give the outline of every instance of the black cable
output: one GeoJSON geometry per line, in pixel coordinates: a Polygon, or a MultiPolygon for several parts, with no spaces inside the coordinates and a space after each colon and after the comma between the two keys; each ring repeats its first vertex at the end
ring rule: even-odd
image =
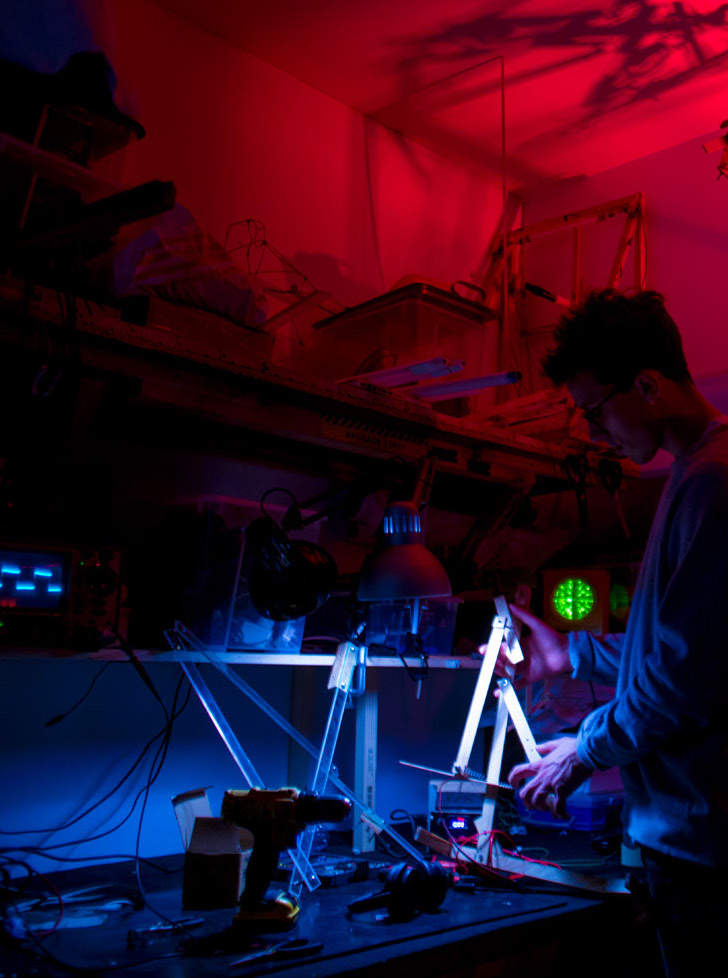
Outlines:
{"type": "Polygon", "coordinates": [[[86,691],[76,703],[69,709],[63,713],[57,715],[46,721],[45,726],[48,727],[59,723],[73,713],[86,699],[92,691],[97,681],[106,669],[113,663],[107,661],[97,673],[86,691]]]}
{"type": "MultiPolygon", "coordinates": [[[[150,903],[141,881],[139,853],[143,821],[150,790],[162,769],[171,739],[173,724],[179,713],[175,712],[177,700],[185,677],[182,675],[176,689],[172,705],[171,718],[167,728],[166,735],[155,757],[155,762],[159,757],[159,763],[155,773],[151,767],[149,777],[144,792],[144,798],[138,824],[135,851],[135,876],[139,892],[144,904],[149,910],[166,923],[173,927],[177,926],[175,922],[162,913],[150,903]]],[[[189,700],[192,690],[190,686],[184,703],[179,712],[181,713],[189,700]]],[[[185,930],[181,925],[178,929],[185,930]]]]}
{"type": "MultiPolygon", "coordinates": [[[[116,793],[129,778],[143,760],[146,753],[159,738],[164,735],[168,725],[167,724],[148,741],[132,765],[114,787],[87,809],[61,826],[47,827],[38,829],[8,830],[0,829],[0,834],[5,836],[35,834],[52,834],[66,830],[90,814],[116,793]]],[[[188,704],[189,696],[179,712],[188,704]]]]}
{"type": "MultiPolygon", "coordinates": [[[[36,934],[30,929],[26,929],[23,938],[15,938],[17,949],[37,961],[41,957],[59,967],[75,974],[83,974],[97,978],[101,973],[105,974],[111,971],[120,971],[125,969],[139,967],[159,960],[182,956],[183,951],[179,950],[142,959],[135,959],[119,964],[105,963],[101,965],[78,965],[61,959],[47,949],[42,942],[43,936],[36,934]],[[33,950],[28,946],[27,941],[33,944],[33,950]]],[[[41,973],[36,965],[30,973],[41,973]]],[[[43,874],[36,874],[30,867],[26,867],[29,872],[42,877],[43,874]]]]}
{"type": "MultiPolygon", "coordinates": [[[[103,856],[59,856],[52,852],[47,853],[32,846],[12,850],[16,852],[22,852],[29,856],[41,856],[53,863],[93,863],[96,867],[112,861],[116,863],[123,861],[133,863],[135,857],[133,852],[110,852],[103,856]]],[[[179,867],[168,868],[167,866],[162,866],[146,856],[140,856],[139,861],[161,873],[175,873],[179,871],[179,867]]],[[[5,852],[0,852],[0,859],[13,860],[12,856],[5,852]]]]}
{"type": "MultiPolygon", "coordinates": [[[[30,855],[37,855],[54,862],[71,864],[76,863],[93,863],[100,866],[99,860],[106,861],[125,861],[134,862],[135,854],[125,853],[111,853],[100,856],[60,856],[50,852],[46,853],[40,847],[18,847],[17,849],[8,851],[21,852],[30,855]]],[[[146,857],[139,857],[141,862],[160,872],[169,873],[175,872],[178,870],[166,868],[146,857]]],[[[14,860],[7,852],[0,851],[0,859],[14,860]]]]}
{"type": "Polygon", "coordinates": [[[401,661],[409,677],[412,681],[417,682],[426,678],[429,672],[429,663],[427,654],[421,653],[422,662],[421,666],[413,668],[408,664],[403,653],[397,650],[397,654],[401,661]]]}
{"type": "MultiPolygon", "coordinates": [[[[142,753],[125,777],[138,765],[149,747],[161,736],[163,739],[150,765],[150,773],[146,785],[138,791],[127,814],[118,823],[98,834],[85,837],[81,839],[41,846],[27,847],[6,847],[0,848],[0,855],[10,852],[21,851],[41,855],[56,849],[68,848],[81,845],[104,838],[112,834],[128,821],[132,815],[140,798],[149,790],[161,771],[161,763],[155,772],[154,767],[161,753],[163,752],[162,764],[168,748],[172,725],[188,704],[191,693],[190,689],[185,700],[178,712],[172,714],[169,724],[146,745],[142,753]]],[[[83,814],[87,814],[106,800],[119,788],[122,781],[102,799],[83,814]]],[[[174,710],[184,677],[180,678],[172,705],[174,710]]],[[[79,816],[65,825],[65,829],[79,820],[83,816],[79,816]]],[[[62,830],[47,829],[46,832],[53,832],[62,830]]],[[[41,830],[29,830],[35,833],[41,830]]],[[[12,834],[26,834],[16,832],[12,834]]]]}
{"type": "Polygon", "coordinates": [[[414,817],[407,810],[399,808],[401,809],[395,809],[391,812],[389,817],[391,822],[402,822],[407,821],[409,822],[412,834],[412,838],[414,839],[416,829],[416,825],[414,817]]]}
{"type": "MultiPolygon", "coordinates": [[[[150,861],[142,858],[139,853],[142,823],[147,800],[152,786],[161,772],[171,739],[173,724],[187,706],[191,695],[191,688],[188,688],[187,695],[181,706],[177,708],[178,699],[185,677],[181,676],[176,688],[170,711],[164,710],[169,719],[163,732],[163,738],[151,763],[146,785],[137,795],[127,818],[131,815],[140,796],[144,793],[144,801],[137,831],[135,854],[135,871],[140,897],[147,908],[166,923],[180,930],[185,931],[184,925],[179,925],[153,907],[147,897],[141,882],[140,863],[150,861]]],[[[30,931],[25,932],[42,955],[60,966],[79,973],[98,973],[98,967],[79,966],[63,961],[52,954],[44,947],[39,937],[30,931]]],[[[102,966],[104,971],[119,970],[171,957],[178,957],[181,952],[176,951],[140,961],[136,960],[128,963],[102,966]]],[[[4,854],[4,860],[23,865],[30,871],[29,866],[4,854]]]]}
{"type": "Polygon", "coordinates": [[[404,654],[397,648],[397,654],[405,668],[408,675],[411,680],[417,682],[424,680],[428,676],[429,670],[429,663],[428,654],[424,652],[422,636],[418,633],[407,632],[405,636],[406,649],[404,654]],[[413,668],[406,661],[405,655],[412,657],[416,656],[420,658],[420,665],[413,668]]]}
{"type": "Polygon", "coordinates": [[[37,847],[32,850],[24,849],[20,851],[31,851],[35,854],[45,856],[49,849],[77,845],[104,837],[114,832],[130,818],[140,797],[144,797],[138,823],[134,858],[135,868],[135,876],[140,897],[147,908],[164,922],[182,931],[186,930],[183,925],[179,925],[157,909],[149,901],[141,880],[140,863],[154,864],[140,856],[139,851],[144,814],[151,788],[161,773],[171,740],[174,722],[181,714],[190,700],[191,688],[189,688],[183,704],[177,710],[177,703],[185,678],[181,676],[175,692],[170,713],[170,719],[163,732],[164,736],[151,763],[146,785],[137,793],[129,813],[117,825],[96,836],[88,837],[75,843],[69,842],[46,847],[37,847]]]}
{"type": "MultiPolygon", "coordinates": [[[[79,839],[32,847],[4,847],[0,849],[0,855],[14,851],[23,851],[39,855],[43,855],[53,850],[58,849],[70,848],[82,845],[105,838],[121,828],[132,816],[139,800],[146,790],[146,785],[138,791],[127,814],[118,822],[109,828],[94,835],[89,835],[79,839]]],[[[156,761],[157,754],[152,763],[156,761]]]]}
{"type": "Polygon", "coordinates": [[[133,773],[142,761],[146,753],[157,739],[162,735],[163,730],[152,738],[145,746],[131,767],[110,791],[88,808],[63,825],[38,829],[10,830],[0,830],[0,834],[5,836],[35,834],[54,834],[66,830],[89,815],[98,808],[122,787],[124,783],[133,773]]]}
{"type": "Polygon", "coordinates": [[[153,683],[148,673],[136,655],[134,649],[114,627],[109,629],[119,642],[120,646],[127,656],[145,685],[160,704],[164,712],[167,722],[169,722],[169,714],[162,698],[153,683]]]}
{"type": "MultiPolygon", "coordinates": [[[[48,936],[57,929],[64,915],[64,907],[62,895],[50,878],[31,867],[29,863],[12,857],[4,856],[6,862],[23,868],[26,872],[26,880],[37,877],[45,882],[47,889],[51,891],[51,898],[57,902],[59,915],[57,921],[50,930],[32,936],[37,937],[48,936]]],[[[22,923],[22,915],[18,909],[14,897],[8,892],[11,903],[17,914],[18,918],[22,923]]],[[[7,889],[11,878],[5,867],[2,867],[3,876],[6,882],[7,889]]],[[[37,895],[35,903],[43,904],[44,898],[37,895]]],[[[23,896],[23,891],[17,887],[17,896],[23,896]]],[[[26,936],[32,932],[23,925],[26,936]]]]}
{"type": "Polygon", "coordinates": [[[270,519],[272,519],[266,511],[265,508],[265,502],[269,496],[276,492],[282,492],[288,495],[293,505],[297,505],[297,501],[295,495],[288,489],[284,487],[274,487],[264,492],[260,500],[260,507],[262,514],[270,519]]]}

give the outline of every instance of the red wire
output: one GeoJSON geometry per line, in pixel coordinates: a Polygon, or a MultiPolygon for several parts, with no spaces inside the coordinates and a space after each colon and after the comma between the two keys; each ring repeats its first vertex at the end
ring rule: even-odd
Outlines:
{"type": "Polygon", "coordinates": [[[64,916],[64,906],[62,897],[60,892],[47,876],[36,872],[35,875],[46,883],[53,892],[58,901],[59,915],[53,926],[46,930],[34,932],[34,936],[41,938],[48,936],[58,929],[64,916]]]}
{"type": "Polygon", "coordinates": [[[526,856],[516,851],[510,851],[504,849],[503,852],[508,855],[522,859],[527,862],[556,868],[560,870],[562,867],[557,863],[545,860],[541,860],[526,856]]]}
{"type": "MultiPolygon", "coordinates": [[[[467,870],[472,865],[478,871],[482,870],[481,865],[462,850],[461,845],[476,844],[481,835],[489,835],[487,867],[497,871],[493,864],[493,849],[495,842],[495,836],[502,836],[512,847],[513,841],[507,833],[498,829],[493,829],[457,839],[453,837],[443,817],[442,824],[450,842],[456,850],[455,862],[458,867],[467,870]],[[465,859],[464,863],[460,863],[460,855],[465,859]]],[[[553,861],[541,860],[526,856],[513,849],[504,849],[504,854],[532,863],[558,869],[563,868],[553,861]]],[[[442,781],[438,789],[437,804],[438,815],[443,816],[441,804],[442,792],[444,785],[460,779],[453,778],[442,781]]],[[[526,874],[508,873],[509,879],[516,880],[523,878],[526,874]]]]}
{"type": "MultiPolygon", "coordinates": [[[[483,875],[482,871],[483,867],[475,860],[462,850],[461,845],[466,845],[470,843],[477,844],[478,839],[483,835],[490,835],[486,867],[497,871],[493,865],[492,854],[495,835],[502,835],[513,846],[513,841],[505,832],[495,829],[490,830],[486,833],[480,832],[464,838],[454,839],[443,817],[441,823],[452,845],[456,850],[455,860],[458,866],[467,870],[470,865],[483,875]],[[462,865],[459,861],[461,854],[466,863],[462,865]]],[[[437,810],[439,815],[443,816],[441,804],[442,793],[444,785],[461,779],[454,778],[445,780],[439,785],[437,799],[437,810]]]]}

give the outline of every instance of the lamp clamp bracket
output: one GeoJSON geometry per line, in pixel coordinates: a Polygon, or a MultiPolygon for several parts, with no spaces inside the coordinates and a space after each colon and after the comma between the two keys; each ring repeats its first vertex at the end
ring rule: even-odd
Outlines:
{"type": "Polygon", "coordinates": [[[327,689],[339,689],[348,692],[351,685],[352,675],[357,662],[359,647],[350,641],[339,643],[327,685],[327,689]]]}

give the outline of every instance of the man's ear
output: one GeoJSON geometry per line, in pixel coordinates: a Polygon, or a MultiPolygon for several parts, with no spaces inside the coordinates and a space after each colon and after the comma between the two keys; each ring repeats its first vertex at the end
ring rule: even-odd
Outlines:
{"type": "Polygon", "coordinates": [[[634,384],[635,388],[642,396],[647,403],[651,405],[655,404],[660,395],[661,385],[661,374],[657,371],[650,369],[644,369],[636,376],[634,384]]]}

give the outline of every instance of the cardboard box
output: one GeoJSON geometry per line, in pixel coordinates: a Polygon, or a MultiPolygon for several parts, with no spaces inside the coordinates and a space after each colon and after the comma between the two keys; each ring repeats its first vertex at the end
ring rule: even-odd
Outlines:
{"type": "Polygon", "coordinates": [[[182,899],[183,909],[217,909],[237,906],[245,882],[245,873],[252,850],[254,836],[246,829],[232,824],[212,815],[206,789],[197,789],[175,796],[172,801],[185,848],[182,899]]]}

